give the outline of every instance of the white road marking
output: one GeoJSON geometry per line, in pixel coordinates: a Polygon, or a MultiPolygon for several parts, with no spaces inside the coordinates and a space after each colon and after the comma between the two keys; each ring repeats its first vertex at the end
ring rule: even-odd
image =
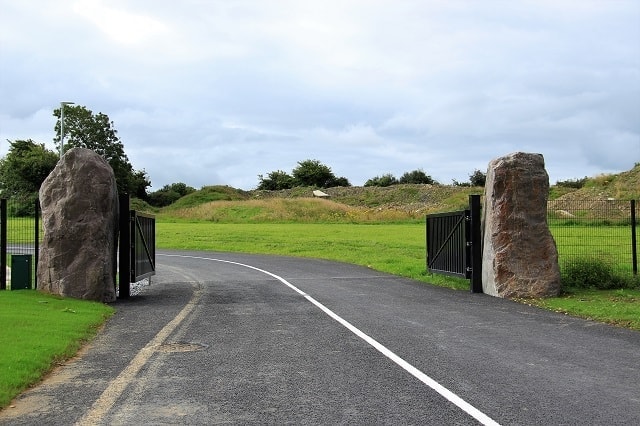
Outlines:
{"type": "Polygon", "coordinates": [[[296,292],[301,295],[332,318],[406,371],[472,417],[484,425],[500,425],[498,423],[451,391],[446,388],[401,358],[383,345],[354,326],[318,301],[283,278],[275,274],[257,267],[237,262],[227,260],[203,257],[182,255],[178,255],[156,254],[159,256],[187,258],[212,261],[236,265],[255,270],[270,276],[276,279],[296,292]]]}

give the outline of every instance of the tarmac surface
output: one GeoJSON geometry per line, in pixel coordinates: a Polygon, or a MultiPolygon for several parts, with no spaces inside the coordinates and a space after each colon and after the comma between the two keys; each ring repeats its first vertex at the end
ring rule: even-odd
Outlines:
{"type": "Polygon", "coordinates": [[[240,254],[162,251],[157,256],[157,274],[139,295],[114,303],[117,312],[97,337],[78,356],[57,369],[40,384],[19,397],[0,413],[0,425],[226,424],[392,424],[617,425],[640,424],[640,334],[480,294],[443,289],[348,264],[318,260],[240,254]]]}

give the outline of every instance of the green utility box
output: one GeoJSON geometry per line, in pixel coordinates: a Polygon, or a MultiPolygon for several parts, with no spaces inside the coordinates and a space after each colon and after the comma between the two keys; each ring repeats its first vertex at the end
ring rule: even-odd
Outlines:
{"type": "Polygon", "coordinates": [[[32,255],[11,255],[11,290],[27,289],[31,289],[32,277],[32,255]]]}

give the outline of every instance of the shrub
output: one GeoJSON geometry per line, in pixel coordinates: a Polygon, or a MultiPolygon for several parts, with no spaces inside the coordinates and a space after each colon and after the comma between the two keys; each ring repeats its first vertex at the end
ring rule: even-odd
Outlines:
{"type": "Polygon", "coordinates": [[[280,170],[270,172],[265,178],[263,175],[258,175],[259,181],[258,190],[277,190],[290,189],[295,186],[295,182],[294,178],[285,172],[280,170]]]}
{"type": "Polygon", "coordinates": [[[633,281],[616,273],[609,264],[600,259],[591,257],[581,257],[583,258],[574,259],[570,262],[565,262],[561,269],[561,281],[563,287],[602,289],[616,289],[630,287],[634,286],[633,281]]]}
{"type": "Polygon", "coordinates": [[[174,183],[170,185],[166,185],[159,190],[148,194],[147,199],[149,204],[155,207],[164,207],[172,204],[182,197],[197,191],[195,189],[181,182],[179,183],[174,183]]]}
{"type": "Polygon", "coordinates": [[[579,189],[585,186],[585,184],[588,180],[589,179],[585,176],[584,178],[578,179],[571,179],[563,181],[557,181],[556,184],[557,186],[569,188],[579,189]]]}
{"type": "Polygon", "coordinates": [[[20,194],[11,198],[8,202],[7,207],[7,213],[9,217],[33,217],[35,214],[35,205],[38,198],[38,192],[32,193],[26,193],[20,194]]]}
{"type": "Polygon", "coordinates": [[[427,175],[424,171],[420,170],[415,170],[413,171],[404,173],[399,180],[399,183],[404,184],[435,184],[437,183],[431,176],[427,175]]]}
{"type": "Polygon", "coordinates": [[[366,187],[378,186],[379,187],[387,187],[392,185],[396,185],[399,183],[397,179],[392,173],[388,173],[381,176],[377,176],[373,178],[367,180],[364,185],[366,187]]]}

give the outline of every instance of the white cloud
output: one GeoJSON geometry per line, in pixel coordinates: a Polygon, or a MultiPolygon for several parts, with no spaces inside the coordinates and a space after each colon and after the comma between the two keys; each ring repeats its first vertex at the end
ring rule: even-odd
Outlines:
{"type": "Polygon", "coordinates": [[[72,10],[87,19],[113,40],[124,45],[138,45],[150,41],[151,38],[159,36],[166,31],[166,26],[159,21],[149,16],[132,13],[125,10],[116,8],[110,5],[105,5],[103,1],[99,0],[84,0],[80,1],[76,1],[72,10]]]}
{"type": "Polygon", "coordinates": [[[634,0],[605,1],[537,0],[479,2],[464,0],[365,0],[306,2],[294,0],[182,1],[29,0],[23,1],[0,0],[0,97],[7,101],[0,103],[0,156],[6,149],[4,139],[29,138],[49,142],[53,137],[53,111],[65,99],[111,116],[135,168],[147,170],[155,188],[180,180],[195,187],[219,182],[250,189],[258,183],[257,175],[280,169],[290,171],[299,160],[319,159],[356,184],[389,171],[397,175],[419,168],[443,182],[466,179],[475,168],[483,170],[490,159],[521,149],[544,153],[552,180],[625,170],[640,160],[640,45],[640,4],[634,0]]]}

